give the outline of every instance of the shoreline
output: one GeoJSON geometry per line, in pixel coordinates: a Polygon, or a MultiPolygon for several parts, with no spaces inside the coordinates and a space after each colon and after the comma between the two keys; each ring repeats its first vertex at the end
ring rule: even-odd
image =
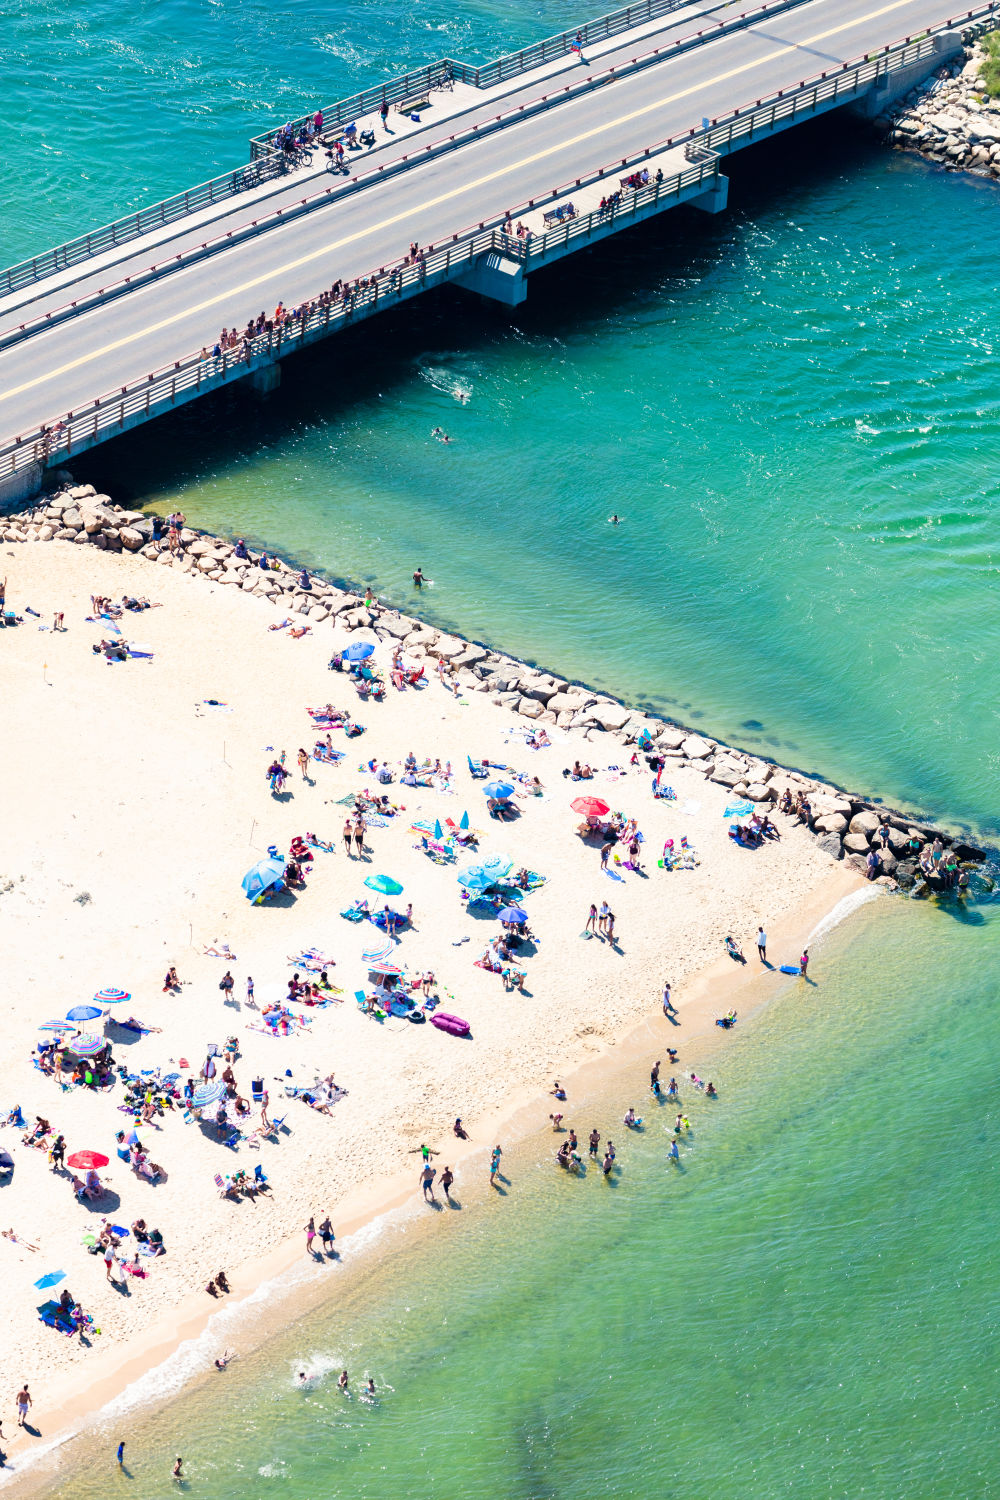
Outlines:
{"type": "MultiPolygon", "coordinates": [[[[220,1307],[193,1292],[143,1335],[99,1357],[89,1368],[85,1395],[76,1371],[49,1385],[45,1420],[56,1423],[56,1432],[22,1468],[0,1472],[0,1485],[16,1497],[23,1486],[65,1484],[57,1468],[73,1443],[85,1448],[107,1424],[128,1412],[151,1416],[213,1374],[210,1351],[191,1354],[201,1367],[189,1369],[167,1388],[154,1389],[153,1380],[189,1346],[201,1342],[217,1319],[235,1325],[220,1345],[239,1333],[242,1354],[258,1351],[271,1336],[312,1313],[335,1292],[326,1275],[373,1276],[381,1259],[398,1249],[398,1233],[435,1234],[436,1218],[425,1215],[410,1173],[394,1175],[345,1200],[346,1213],[338,1218],[337,1244],[361,1238],[359,1253],[320,1267],[305,1262],[298,1237],[286,1239],[269,1254],[239,1267],[230,1277],[237,1300],[220,1307]],[[260,1296],[279,1293],[262,1318],[260,1296]],[[147,1387],[125,1400],[140,1383],[147,1387]]],[[[679,1011],[683,1047],[699,1042],[714,1055],[725,1042],[715,1031],[714,1015],[722,1008],[738,1008],[743,1025],[774,1003],[787,1003],[797,981],[783,975],[784,993],[767,995],[765,985],[774,972],[735,965],[725,955],[695,972],[685,986],[687,998],[679,1011]]],[[[482,1180],[475,1187],[463,1186],[462,1201],[469,1208],[489,1196],[483,1187],[488,1139],[503,1139],[506,1151],[535,1141],[540,1155],[551,1132],[543,1121],[548,1095],[524,1085],[509,1104],[476,1123],[480,1141],[448,1144],[445,1153],[459,1168],[482,1161],[482,1180]]],[[[802,904],[773,924],[769,940],[792,947],[819,940],[879,894],[842,865],[808,893],[802,904]]],[[[664,1047],[661,1012],[652,1008],[626,1035],[561,1074],[572,1097],[622,1087],[626,1070],[646,1071],[651,1055],[664,1047]]]]}
{"type": "Polygon", "coordinates": [[[992,181],[1000,180],[1000,101],[987,93],[983,71],[989,62],[981,42],[977,39],[957,57],[888,108],[877,120],[894,149],[911,152],[936,165],[992,181]]]}
{"type": "Polygon", "coordinates": [[[152,520],[146,512],[124,508],[89,485],[75,485],[69,471],[57,470],[58,488],[42,493],[23,509],[0,515],[0,542],[66,541],[117,553],[127,552],[247,592],[292,612],[311,628],[368,629],[389,646],[398,645],[416,662],[440,662],[449,670],[457,690],[488,692],[493,703],[540,725],[582,729],[587,740],[613,739],[632,750],[644,733],[652,739],[651,751],[665,759],[665,772],[684,764],[763,810],[779,798],[778,783],[810,798],[809,829],[825,852],[864,873],[867,851],[875,846],[879,823],[885,819],[893,830],[888,847],[880,850],[879,884],[925,896],[945,892],[942,883],[922,875],[908,842],[915,835],[924,843],[937,839],[969,869],[988,860],[988,851],[928,815],[887,806],[878,795],[846,790],[822,777],[740,749],[537,666],[435,626],[376,599],[370,609],[358,589],[337,586],[312,573],[309,592],[297,587],[298,568],[281,560],[280,571],[261,572],[252,554],[249,563],[235,557],[235,541],[184,526],[177,556],[171,557],[166,542],[151,542],[152,520]]]}

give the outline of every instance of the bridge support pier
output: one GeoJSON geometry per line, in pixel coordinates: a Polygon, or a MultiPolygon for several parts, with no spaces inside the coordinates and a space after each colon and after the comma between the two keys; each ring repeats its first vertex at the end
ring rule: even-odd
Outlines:
{"type": "Polygon", "coordinates": [[[729,178],[720,174],[712,188],[705,193],[687,200],[688,206],[695,208],[707,213],[714,214],[724,211],[727,207],[729,178]]]}
{"type": "Polygon", "coordinates": [[[526,300],[527,294],[526,278],[521,264],[497,252],[488,252],[477,259],[471,268],[455,278],[456,284],[485,297],[511,307],[518,306],[526,300]]]}
{"type": "Polygon", "coordinates": [[[258,395],[265,396],[277,389],[281,383],[281,365],[278,361],[260,366],[247,377],[251,389],[258,395]]]}
{"type": "Polygon", "coordinates": [[[0,480],[0,511],[14,507],[38,494],[44,485],[45,468],[41,462],[37,461],[0,480]]]}

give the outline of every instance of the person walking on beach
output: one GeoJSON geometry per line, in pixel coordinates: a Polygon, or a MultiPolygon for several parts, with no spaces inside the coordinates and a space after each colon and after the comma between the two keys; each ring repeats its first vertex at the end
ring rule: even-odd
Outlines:
{"type": "Polygon", "coordinates": [[[64,619],[64,612],[57,612],[54,614],[53,627],[53,631],[63,631],[64,627],[63,623],[64,619]]]}
{"type": "Polygon", "coordinates": [[[651,1087],[658,1083],[661,1064],[660,1060],[657,1060],[650,1072],[650,1081],[651,1087]]]}
{"type": "Polygon", "coordinates": [[[324,1252],[328,1254],[332,1253],[333,1244],[335,1237],[330,1218],[327,1215],[319,1226],[319,1230],[324,1252]]]}
{"type": "Polygon", "coordinates": [[[349,817],[345,822],[343,833],[343,839],[348,857],[352,857],[353,828],[349,817]]]}
{"type": "Polygon", "coordinates": [[[800,970],[800,977],[806,978],[809,960],[809,955],[807,947],[802,953],[799,960],[800,970]]]}
{"type": "Polygon", "coordinates": [[[606,901],[601,904],[598,917],[598,930],[601,935],[605,933],[607,919],[610,909],[606,901]]]}
{"type": "Polygon", "coordinates": [[[303,748],[299,748],[297,755],[297,760],[302,778],[307,781],[308,777],[308,767],[310,758],[308,752],[303,748]]]}
{"type": "Polygon", "coordinates": [[[124,1458],[124,1450],[125,1446],[124,1439],[118,1443],[116,1457],[119,1468],[123,1468],[124,1458]]]}
{"type": "Polygon", "coordinates": [[[679,1164],[679,1151],[678,1142],[675,1136],[672,1140],[668,1152],[668,1159],[679,1164]]]}
{"type": "Polygon", "coordinates": [[[600,852],[600,866],[602,870],[606,870],[608,865],[608,859],[613,845],[609,842],[605,842],[602,846],[600,852]]]}
{"type": "Polygon", "coordinates": [[[756,941],[760,962],[766,965],[766,949],[767,939],[766,934],[762,926],[758,926],[756,941]]]}
{"type": "Polygon", "coordinates": [[[451,1204],[450,1192],[450,1188],[454,1181],[454,1175],[451,1171],[449,1166],[446,1165],[442,1170],[441,1179],[441,1184],[447,1201],[451,1204]]]}
{"type": "Polygon", "coordinates": [[[27,1382],[25,1382],[16,1397],[16,1404],[18,1415],[17,1426],[25,1426],[28,1410],[33,1404],[32,1398],[29,1391],[27,1382]]]}
{"type": "Polygon", "coordinates": [[[429,1162],[426,1162],[422,1169],[420,1176],[420,1181],[422,1188],[425,1201],[436,1201],[433,1184],[436,1174],[436,1170],[431,1166],[429,1162]]]}
{"type": "Polygon", "coordinates": [[[665,1017],[676,1011],[671,1000],[671,984],[665,980],[663,988],[663,1010],[665,1017]]]}
{"type": "Polygon", "coordinates": [[[311,1216],[305,1228],[306,1238],[306,1246],[307,1254],[311,1256],[315,1254],[313,1247],[316,1234],[315,1221],[311,1216]]]}
{"type": "Polygon", "coordinates": [[[605,925],[605,935],[607,940],[610,945],[614,946],[615,942],[615,935],[614,931],[615,917],[614,913],[608,909],[605,925]]]}
{"type": "Polygon", "coordinates": [[[272,1128],[271,1123],[268,1117],[267,1113],[269,1101],[269,1094],[266,1089],[262,1091],[261,1104],[261,1119],[262,1127],[269,1132],[272,1128]]]}
{"type": "Polygon", "coordinates": [[[495,1186],[495,1179],[498,1173],[502,1154],[502,1149],[498,1143],[493,1149],[491,1156],[490,1175],[490,1184],[495,1186]]]}
{"type": "Polygon", "coordinates": [[[589,1155],[596,1160],[601,1137],[597,1129],[593,1128],[590,1134],[589,1141],[589,1155]]]}
{"type": "Polygon", "coordinates": [[[252,976],[248,975],[246,981],[246,1002],[249,1008],[256,1009],[254,998],[254,982],[252,976]]]}
{"type": "Polygon", "coordinates": [[[598,914],[596,904],[591,903],[587,922],[585,930],[588,933],[596,933],[598,914]]]}
{"type": "Polygon", "coordinates": [[[354,839],[356,852],[358,858],[362,858],[363,854],[365,834],[365,828],[362,819],[358,817],[354,830],[354,839]]]}

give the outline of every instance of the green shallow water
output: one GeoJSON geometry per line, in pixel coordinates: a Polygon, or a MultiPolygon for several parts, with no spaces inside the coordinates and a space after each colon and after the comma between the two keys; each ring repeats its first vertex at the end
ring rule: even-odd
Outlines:
{"type": "MultiPolygon", "coordinates": [[[[441,294],[289,362],[280,393],[262,405],[235,391],[121,440],[75,466],[80,477],[167,509],[180,502],[194,525],[246,535],[460,630],[756,749],[984,831],[997,828],[998,281],[996,189],[891,154],[843,121],[827,122],[732,161],[731,210],[715,220],[682,211],[532,280],[529,302],[512,316],[460,295],[441,294]],[[417,562],[436,583],[417,599],[406,584],[417,562]],[[446,449],[428,436],[440,424],[455,438],[446,449]]],[[[464,1209],[423,1233],[398,1225],[376,1277],[340,1277],[327,1306],[152,1419],[137,1408],[116,1416],[95,1458],[68,1453],[57,1489],[75,1498],[107,1493],[115,1441],[125,1435],[137,1494],[167,1495],[172,1455],[184,1452],[193,1494],[316,1500],[325,1495],[578,1500],[643,1492],[762,1497],[984,1497],[997,1493],[994,1011],[1000,920],[990,904],[965,916],[887,901],[857,913],[814,948],[818,988],[783,990],[756,1023],[719,1039],[720,1105],[693,1102],[694,1141],[671,1177],[661,1122],[621,1146],[621,1181],[567,1182],[548,1161],[549,1136],[514,1152],[509,1195],[493,1202],[461,1179],[464,1209]],[[344,1404],[327,1371],[375,1372],[380,1405],[344,1404]],[[307,1395],[292,1383],[304,1363],[318,1378],[307,1395]]],[[[9,162],[0,221],[8,261],[230,165],[262,124],[437,54],[489,55],[567,24],[557,6],[376,3],[335,16],[302,4],[93,4],[84,12],[43,2],[10,18],[9,162]]],[[[607,1134],[644,1082],[613,1078],[584,1108],[607,1134]]],[[[169,1388],[172,1370],[149,1375],[150,1391],[169,1388]]]]}

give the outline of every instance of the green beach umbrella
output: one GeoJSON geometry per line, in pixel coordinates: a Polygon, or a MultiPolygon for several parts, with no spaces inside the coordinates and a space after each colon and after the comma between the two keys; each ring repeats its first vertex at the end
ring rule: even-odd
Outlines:
{"type": "Polygon", "coordinates": [[[384,895],[393,896],[400,894],[403,889],[402,884],[387,875],[378,874],[367,877],[364,881],[364,885],[370,889],[384,895]]]}

